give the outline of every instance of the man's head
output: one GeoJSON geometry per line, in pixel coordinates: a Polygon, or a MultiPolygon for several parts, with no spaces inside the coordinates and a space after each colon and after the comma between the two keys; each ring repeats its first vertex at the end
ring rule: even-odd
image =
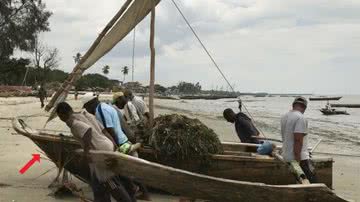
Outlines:
{"type": "Polygon", "coordinates": [[[91,99],[87,98],[83,100],[84,106],[83,104],[83,108],[85,108],[87,112],[91,113],[91,114],[95,115],[96,111],[96,108],[100,102],[99,101],[97,97],[92,97],[91,99]]]}
{"type": "Polygon", "coordinates": [[[229,122],[234,123],[236,119],[236,115],[234,111],[232,109],[228,108],[224,110],[223,115],[225,119],[229,122]]]}
{"type": "Polygon", "coordinates": [[[120,93],[115,93],[113,96],[113,104],[114,104],[120,109],[124,109],[125,105],[127,104],[128,100],[124,95],[122,92],[118,92],[120,93]]]}
{"type": "Polygon", "coordinates": [[[134,97],[134,96],[131,90],[125,90],[124,95],[127,99],[131,101],[134,97]]]}
{"type": "Polygon", "coordinates": [[[293,102],[293,104],[292,102],[293,110],[296,110],[302,112],[300,113],[304,113],[307,107],[308,102],[307,102],[306,98],[302,97],[296,97],[293,102]]]}
{"type": "Polygon", "coordinates": [[[66,102],[62,102],[57,105],[56,112],[60,119],[65,122],[68,120],[73,112],[73,110],[71,106],[67,103],[66,102]]]}

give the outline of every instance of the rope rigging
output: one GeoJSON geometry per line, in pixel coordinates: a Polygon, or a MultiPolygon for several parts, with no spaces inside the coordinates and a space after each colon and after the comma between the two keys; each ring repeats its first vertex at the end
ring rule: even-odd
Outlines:
{"type": "MultiPolygon", "coordinates": [[[[207,48],[206,48],[204,44],[189,22],[175,1],[176,0],[171,0],[178,11],[191,31],[197,39],[203,49],[209,57],[212,62],[228,85],[232,91],[233,92],[235,93],[235,91],[233,87],[228,80],[223,72],[220,68],[219,66],[211,55],[207,48]]],[[[248,114],[252,120],[255,120],[245,105],[243,103],[242,107],[243,106],[245,110],[248,114]]],[[[266,138],[266,137],[263,132],[260,128],[258,128],[259,132],[266,138]]],[[[254,121],[254,124],[256,127],[255,123],[254,121]]]]}

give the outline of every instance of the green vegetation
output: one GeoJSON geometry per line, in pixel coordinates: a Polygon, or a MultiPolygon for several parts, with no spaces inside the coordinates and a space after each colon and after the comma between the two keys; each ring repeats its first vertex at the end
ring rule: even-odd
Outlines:
{"type": "Polygon", "coordinates": [[[98,89],[111,89],[113,85],[113,82],[106,77],[102,75],[98,74],[86,74],[79,79],[75,86],[76,89],[79,90],[98,89]]]}
{"type": "Polygon", "coordinates": [[[40,0],[0,0],[0,42],[0,62],[5,59],[9,59],[13,53],[16,48],[20,50],[27,51],[32,51],[37,37],[38,33],[45,31],[49,31],[49,25],[48,20],[52,13],[45,9],[45,4],[40,0]]]}
{"type": "Polygon", "coordinates": [[[128,75],[129,71],[129,68],[126,66],[124,66],[121,71],[123,73],[124,77],[123,82],[125,82],[125,76],[128,75]]]}
{"type": "Polygon", "coordinates": [[[200,163],[200,168],[206,167],[210,162],[210,154],[217,154],[223,152],[221,143],[217,135],[214,131],[202,123],[197,119],[192,119],[182,115],[174,114],[169,115],[164,115],[160,116],[155,119],[155,124],[146,142],[156,151],[157,158],[164,164],[173,164],[171,163],[179,164],[192,160],[196,163],[200,163]]]}
{"type": "Polygon", "coordinates": [[[201,92],[201,86],[198,81],[196,84],[195,84],[182,81],[182,82],[179,83],[177,87],[179,93],[188,94],[196,94],[201,92]]]}
{"type": "Polygon", "coordinates": [[[104,75],[110,74],[109,73],[110,66],[109,65],[105,65],[102,69],[104,75]]]}
{"type": "Polygon", "coordinates": [[[23,51],[35,52],[37,43],[37,37],[40,32],[49,31],[49,25],[48,20],[51,15],[51,12],[46,10],[45,5],[41,0],[2,0],[0,3],[0,85],[4,84],[7,85],[21,85],[26,72],[27,67],[30,65],[30,59],[16,58],[11,57],[13,54],[15,49],[23,51]]]}

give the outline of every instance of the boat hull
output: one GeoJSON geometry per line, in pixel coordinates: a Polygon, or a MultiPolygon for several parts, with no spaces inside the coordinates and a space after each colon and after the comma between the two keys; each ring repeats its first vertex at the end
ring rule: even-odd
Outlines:
{"type": "Polygon", "coordinates": [[[309,100],[312,101],[323,101],[334,100],[336,101],[341,99],[343,97],[341,96],[337,97],[310,97],[309,100]]]}
{"type": "MultiPolygon", "coordinates": [[[[93,161],[105,166],[104,161],[107,159],[115,162],[112,170],[119,174],[127,176],[134,176],[149,186],[172,193],[190,197],[220,201],[271,201],[275,198],[279,201],[288,201],[287,193],[298,200],[295,201],[308,201],[307,199],[315,199],[311,201],[344,201],[335,195],[325,184],[309,185],[305,187],[298,185],[266,185],[261,183],[245,182],[245,180],[252,181],[261,181],[269,179],[274,180],[270,183],[283,183],[279,181],[276,181],[274,175],[280,176],[287,171],[282,169],[282,165],[276,164],[274,160],[267,159],[267,164],[257,158],[250,157],[246,160],[245,156],[225,155],[215,155],[208,171],[200,174],[171,167],[113,152],[93,152],[92,155],[93,161]],[[254,194],[254,190],[261,192],[261,196],[254,194]]],[[[82,156],[75,153],[80,149],[80,144],[72,137],[40,133],[29,128],[24,129],[18,120],[14,120],[14,129],[19,133],[28,137],[43,150],[50,159],[59,167],[63,166],[75,176],[84,181],[88,182],[90,178],[89,169],[86,163],[82,161],[82,156]]],[[[225,143],[223,148],[230,149],[239,149],[240,151],[253,150],[256,145],[252,145],[235,143],[225,143]]],[[[325,172],[326,179],[330,181],[325,183],[331,186],[331,173],[332,161],[327,161],[325,172]]],[[[288,172],[282,178],[294,179],[288,172]]],[[[193,169],[189,166],[188,170],[193,169]]]]}
{"type": "Polygon", "coordinates": [[[344,111],[332,110],[320,109],[321,112],[325,115],[348,115],[350,114],[346,111],[344,111]]]}
{"type": "Polygon", "coordinates": [[[255,183],[219,178],[195,173],[155,163],[145,160],[114,152],[96,151],[91,151],[91,160],[99,165],[105,165],[105,163],[112,163],[111,170],[116,173],[128,176],[136,176],[137,179],[150,186],[172,193],[197,199],[204,199],[214,201],[253,201],[262,202],[309,201],[318,202],[323,201],[332,202],[345,200],[337,196],[327,187],[323,184],[293,185],[269,185],[261,183],[255,183]]]}

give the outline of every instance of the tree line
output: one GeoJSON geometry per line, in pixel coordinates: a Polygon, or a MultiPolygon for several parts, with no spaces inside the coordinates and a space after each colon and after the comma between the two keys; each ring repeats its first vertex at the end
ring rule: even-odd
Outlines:
{"type": "MultiPolygon", "coordinates": [[[[61,84],[70,74],[58,69],[60,63],[59,50],[49,45],[42,42],[39,38],[39,33],[50,31],[49,22],[52,12],[48,10],[42,0],[0,0],[0,85],[23,85],[32,86],[46,83],[55,88],[61,84]],[[13,55],[15,50],[25,51],[32,54],[31,58],[18,58],[13,55]]],[[[99,74],[85,74],[75,85],[76,90],[101,89],[111,89],[121,83],[132,88],[147,92],[148,86],[143,86],[137,82],[131,82],[125,83],[126,77],[129,73],[129,67],[126,66],[122,67],[123,81],[111,80],[105,76],[110,73],[110,65],[105,65],[102,69],[103,75],[99,74]]],[[[203,93],[200,83],[191,83],[182,81],[176,85],[169,87],[165,87],[159,84],[154,85],[156,92],[162,94],[194,94],[203,93]]],[[[75,64],[81,61],[82,54],[77,52],[73,57],[75,64]]]]}

